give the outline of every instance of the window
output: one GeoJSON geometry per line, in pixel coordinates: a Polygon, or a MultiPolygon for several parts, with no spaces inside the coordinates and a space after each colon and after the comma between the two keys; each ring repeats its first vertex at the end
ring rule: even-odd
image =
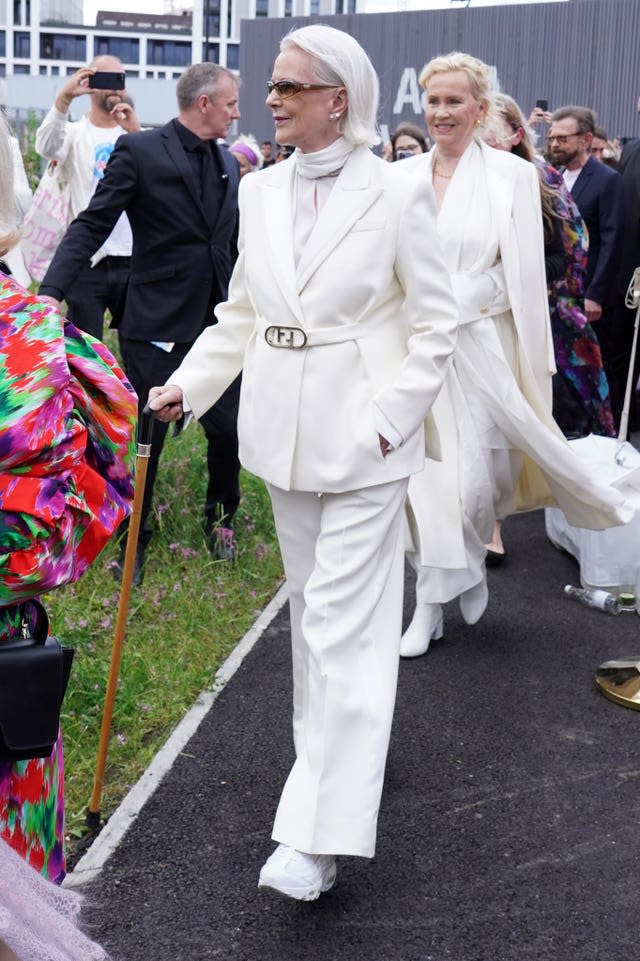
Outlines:
{"type": "Polygon", "coordinates": [[[85,62],[86,58],[86,39],[84,35],[75,35],[42,33],[40,37],[40,55],[41,59],[70,60],[85,62]]]}
{"type": "Polygon", "coordinates": [[[14,35],[14,57],[26,58],[30,57],[30,35],[26,32],[16,32],[14,35]]]}
{"type": "Polygon", "coordinates": [[[263,17],[268,17],[268,0],[256,0],[256,18],[263,17]]]}
{"type": "Polygon", "coordinates": [[[228,69],[235,70],[239,69],[239,45],[235,44],[227,44],[227,61],[226,65],[228,69]]]}
{"type": "Polygon", "coordinates": [[[128,38],[96,36],[94,43],[94,56],[109,55],[119,58],[124,63],[132,63],[137,64],[139,61],[139,40],[128,38]]]}
{"type": "Polygon", "coordinates": [[[29,74],[29,65],[25,64],[15,64],[13,72],[17,75],[22,75],[29,74]]]}
{"type": "Polygon", "coordinates": [[[6,35],[5,31],[0,31],[0,56],[2,57],[6,56],[6,35]]]}
{"type": "Polygon", "coordinates": [[[219,63],[219,44],[205,42],[203,45],[203,61],[219,63]]]}
{"type": "Polygon", "coordinates": [[[191,59],[191,44],[184,42],[165,40],[147,40],[147,61],[149,65],[179,67],[186,67],[190,65],[191,59]]]}
{"type": "Polygon", "coordinates": [[[288,17],[292,16],[292,0],[285,0],[284,7],[284,16],[288,17]]]}

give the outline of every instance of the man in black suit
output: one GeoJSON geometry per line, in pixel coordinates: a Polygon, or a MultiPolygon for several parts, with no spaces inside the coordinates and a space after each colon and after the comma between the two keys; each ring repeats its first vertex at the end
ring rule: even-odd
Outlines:
{"type": "MultiPolygon", "coordinates": [[[[617,281],[614,316],[620,347],[616,360],[620,370],[620,376],[626,381],[630,360],[633,338],[636,309],[625,306],[625,295],[634,272],[640,265],[640,140],[633,140],[624,147],[620,160],[619,169],[623,182],[625,199],[625,228],[623,245],[617,281]]],[[[636,387],[640,370],[640,344],[635,360],[629,424],[632,431],[640,430],[640,406],[636,387]]],[[[640,100],[638,106],[640,112],[640,100]]]]}
{"type": "Polygon", "coordinates": [[[601,348],[604,367],[609,383],[614,419],[618,424],[623,403],[626,374],[622,382],[616,359],[620,350],[619,336],[613,318],[614,285],[619,266],[624,224],[624,195],[621,177],[617,172],[591,157],[590,152],[595,129],[595,119],[592,111],[586,107],[566,106],[552,113],[550,130],[547,140],[547,156],[551,163],[563,170],[563,177],[587,226],[589,245],[585,284],[585,314],[595,328],[601,348]]]}
{"type": "MultiPolygon", "coordinates": [[[[104,176],[89,205],[70,226],[42,282],[40,293],[61,302],[83,265],[111,231],[120,214],[125,211],[132,227],[133,241],[129,282],[118,332],[125,369],[144,407],[150,387],[167,380],[206,325],[215,323],[214,306],[225,299],[236,248],[238,163],[216,140],[226,138],[231,122],[238,117],[238,81],[230,71],[210,62],[190,66],[177,81],[178,116],[161,129],[131,134],[119,140],[106,167],[104,176]]],[[[240,498],[236,427],[239,385],[238,381],[201,420],[208,439],[209,483],[205,507],[205,526],[215,555],[229,557],[228,540],[216,537],[217,523],[229,527],[240,498]]],[[[152,533],[146,523],[151,504],[154,479],[167,425],[155,422],[141,522],[142,530],[136,568],[137,581],[141,581],[144,550],[152,533]]]]}

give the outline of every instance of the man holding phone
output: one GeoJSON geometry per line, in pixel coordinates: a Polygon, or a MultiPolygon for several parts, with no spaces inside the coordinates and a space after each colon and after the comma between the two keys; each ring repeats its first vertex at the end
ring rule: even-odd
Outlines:
{"type": "MultiPolygon", "coordinates": [[[[57,95],[53,105],[36,132],[36,150],[46,159],[60,164],[60,177],[70,188],[70,219],[74,219],[88,205],[99,182],[118,138],[123,134],[140,130],[140,124],[131,103],[125,92],[125,78],[123,66],[118,58],[106,55],[98,57],[69,77],[57,95]],[[69,121],[69,111],[73,101],[82,96],[88,97],[89,111],[78,121],[69,121]]],[[[132,244],[131,230],[127,217],[123,214],[106,240],[83,265],[73,285],[66,293],[69,318],[80,328],[102,340],[105,309],[109,310],[117,326],[128,282],[132,244]]]]}

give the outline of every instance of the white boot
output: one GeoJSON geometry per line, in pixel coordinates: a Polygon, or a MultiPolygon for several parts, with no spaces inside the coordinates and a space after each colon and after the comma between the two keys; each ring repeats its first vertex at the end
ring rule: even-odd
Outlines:
{"type": "Polygon", "coordinates": [[[430,603],[426,604],[417,604],[411,623],[401,638],[400,656],[405,658],[421,656],[428,651],[431,639],[440,639],[443,635],[443,613],[441,604],[430,603]]]}

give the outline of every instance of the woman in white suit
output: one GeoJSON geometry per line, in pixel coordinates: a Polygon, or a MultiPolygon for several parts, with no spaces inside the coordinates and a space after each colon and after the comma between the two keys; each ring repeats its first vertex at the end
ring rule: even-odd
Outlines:
{"type": "Polygon", "coordinates": [[[226,304],[217,309],[218,324],[205,331],[165,387],[151,390],[150,405],[165,420],[178,418],[186,407],[200,417],[243,368],[238,430],[241,460],[247,469],[264,478],[270,492],[290,595],[294,688],[293,732],[296,758],[280,801],[272,835],[278,846],[261,871],[259,885],[308,901],[333,885],[336,854],[372,857],[395,695],[401,627],[403,576],[403,508],[409,474],[422,469],[426,448],[437,455],[437,437],[428,414],[446,373],[456,338],[457,312],[435,234],[434,196],[426,184],[375,157],[368,148],[377,141],[378,79],[364,51],[350,35],[319,24],[292,31],[281,43],[266,102],[274,117],[276,142],[297,147],[291,159],[241,180],[239,255],[226,304]]]}
{"type": "Polygon", "coordinates": [[[454,53],[429,61],[419,79],[426,92],[425,117],[435,147],[430,153],[405,162],[402,169],[433,185],[438,212],[437,229],[460,312],[460,327],[453,368],[434,410],[441,435],[450,424],[441,464],[428,464],[409,484],[409,513],[415,549],[409,558],[417,573],[415,615],[402,641],[402,656],[416,656],[426,651],[431,638],[442,635],[442,604],[459,595],[463,617],[471,624],[481,616],[487,602],[484,542],[492,536],[492,513],[497,520],[491,550],[496,560],[504,553],[498,524],[508,514],[556,503],[574,526],[598,529],[625,522],[634,514],[616,491],[593,483],[572,452],[551,415],[554,356],[548,309],[540,193],[536,168],[512,154],[494,150],[479,138],[491,104],[488,66],[468,54],[454,53]],[[440,558],[444,544],[457,546],[457,563],[448,566],[440,558]],[[450,507],[438,513],[447,522],[436,531],[433,505],[444,498],[450,507]]]}

